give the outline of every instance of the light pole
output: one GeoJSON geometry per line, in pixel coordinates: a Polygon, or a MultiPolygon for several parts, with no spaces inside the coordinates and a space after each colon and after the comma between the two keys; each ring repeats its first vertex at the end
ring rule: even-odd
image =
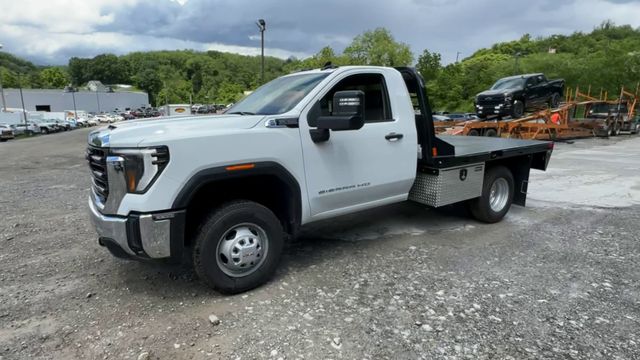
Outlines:
{"type": "MultiPolygon", "coordinates": [[[[4,94],[3,83],[3,74],[4,73],[0,72],[0,96],[2,99],[2,111],[5,112],[6,112],[6,102],[4,94]]],[[[0,49],[4,48],[3,47],[2,43],[1,45],[0,43],[0,49]]]]}
{"type": "Polygon", "coordinates": [[[458,63],[459,59],[459,57],[462,53],[458,51],[456,55],[456,63],[458,63]]]}
{"type": "Polygon", "coordinates": [[[96,98],[97,102],[98,114],[100,114],[101,113],[99,97],[99,89],[97,85],[96,88],[96,98]]]}
{"type": "Polygon", "coordinates": [[[260,19],[255,23],[258,27],[261,34],[261,83],[264,84],[264,70],[265,72],[264,63],[264,32],[266,29],[266,23],[264,19],[260,19]]]}
{"type": "Polygon", "coordinates": [[[27,115],[25,106],[24,101],[22,87],[21,78],[22,80],[22,76],[19,72],[18,74],[19,90],[21,101],[22,108],[23,112],[24,122],[25,125],[28,125],[27,115]]]}
{"type": "Polygon", "coordinates": [[[516,52],[514,56],[515,56],[514,73],[514,75],[517,75],[519,71],[519,59],[523,54],[520,52],[516,52]]]}
{"type": "Polygon", "coordinates": [[[77,119],[78,121],[77,115],[77,111],[75,97],[75,92],[77,92],[77,89],[73,88],[70,84],[69,86],[65,87],[65,92],[73,94],[72,95],[74,111],[74,117],[77,125],[77,119]]]}

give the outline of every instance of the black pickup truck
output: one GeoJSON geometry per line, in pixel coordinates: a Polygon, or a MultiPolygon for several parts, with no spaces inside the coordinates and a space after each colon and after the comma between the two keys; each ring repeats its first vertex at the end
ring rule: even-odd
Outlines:
{"type": "Polygon", "coordinates": [[[475,108],[477,116],[482,119],[495,114],[499,120],[505,116],[509,116],[513,118],[519,118],[523,116],[525,111],[529,111],[547,106],[555,109],[559,105],[564,91],[565,81],[561,79],[555,80],[547,80],[544,74],[539,73],[535,74],[527,74],[503,78],[497,81],[490,89],[477,94],[475,101],[475,108]]]}

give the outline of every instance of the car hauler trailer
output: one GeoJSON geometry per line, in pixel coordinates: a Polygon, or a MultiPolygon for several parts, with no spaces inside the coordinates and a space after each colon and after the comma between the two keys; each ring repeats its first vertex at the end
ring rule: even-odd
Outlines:
{"type": "Polygon", "coordinates": [[[571,89],[567,90],[565,102],[560,104],[558,108],[541,110],[517,119],[456,122],[441,122],[435,123],[436,131],[440,134],[494,137],[521,139],[556,140],[600,136],[614,136],[624,132],[635,134],[640,131],[635,116],[638,103],[638,88],[634,94],[622,88],[618,99],[608,100],[607,94],[602,92],[598,98],[590,95],[590,90],[587,94],[581,93],[577,87],[575,93],[571,89]]]}

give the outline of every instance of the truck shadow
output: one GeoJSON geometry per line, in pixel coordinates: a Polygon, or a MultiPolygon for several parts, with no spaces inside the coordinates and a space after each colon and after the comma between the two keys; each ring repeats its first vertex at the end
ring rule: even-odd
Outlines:
{"type": "MultiPolygon", "coordinates": [[[[449,206],[437,210],[411,203],[400,203],[314,223],[304,226],[299,237],[285,247],[280,265],[274,277],[266,287],[273,286],[286,281],[289,275],[313,267],[325,264],[347,256],[354,251],[362,251],[373,246],[393,247],[398,246],[395,240],[399,237],[416,236],[429,236],[429,241],[437,242],[437,233],[463,228],[474,221],[467,216],[466,209],[462,206],[449,206]]],[[[210,299],[224,296],[210,289],[199,281],[191,264],[174,265],[117,260],[113,259],[124,264],[113,264],[115,285],[125,283],[130,291],[144,293],[165,299],[178,301],[187,298],[205,296],[210,299]]],[[[261,291],[259,287],[255,292],[261,291]]]]}

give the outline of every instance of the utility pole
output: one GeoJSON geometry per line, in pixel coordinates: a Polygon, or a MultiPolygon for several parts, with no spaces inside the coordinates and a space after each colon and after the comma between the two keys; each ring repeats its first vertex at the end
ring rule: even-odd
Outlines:
{"type": "Polygon", "coordinates": [[[456,63],[458,63],[459,59],[459,57],[462,53],[458,51],[456,55],[456,63]]]}
{"type": "Polygon", "coordinates": [[[518,52],[514,54],[515,59],[514,70],[514,75],[517,75],[519,71],[519,59],[522,55],[522,53],[520,52],[518,52]]]}
{"type": "Polygon", "coordinates": [[[78,90],[70,85],[66,87],[65,88],[65,92],[70,92],[72,95],[74,111],[74,117],[77,124],[78,117],[77,116],[77,112],[75,96],[75,92],[78,90]]]}
{"type": "MultiPolygon", "coordinates": [[[[4,93],[3,82],[3,74],[4,73],[0,72],[0,96],[2,100],[2,111],[5,112],[6,112],[6,102],[4,93]]],[[[1,45],[0,43],[0,49],[4,48],[3,47],[2,43],[1,45]]]]}
{"type": "Polygon", "coordinates": [[[255,23],[258,27],[261,34],[261,83],[264,84],[265,80],[264,74],[265,74],[264,52],[264,32],[266,29],[266,23],[264,19],[260,19],[255,23]]]}
{"type": "Polygon", "coordinates": [[[96,96],[98,112],[96,113],[100,114],[101,112],[101,110],[99,98],[99,89],[97,85],[96,87],[96,96]]]}
{"type": "Polygon", "coordinates": [[[22,77],[20,73],[18,75],[19,86],[19,90],[21,101],[23,113],[24,123],[26,125],[28,125],[26,109],[25,108],[24,100],[23,96],[22,85],[21,81],[22,77]]]}

